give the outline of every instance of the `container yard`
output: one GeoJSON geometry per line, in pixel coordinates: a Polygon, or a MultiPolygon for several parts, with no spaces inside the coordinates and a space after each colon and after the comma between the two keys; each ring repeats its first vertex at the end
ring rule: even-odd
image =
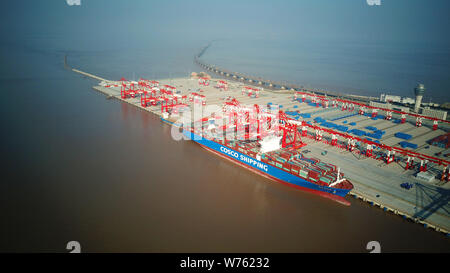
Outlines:
{"type": "MultiPolygon", "coordinates": [[[[449,207],[448,203],[450,198],[448,133],[450,128],[448,121],[415,114],[374,107],[364,103],[336,97],[319,95],[305,91],[285,90],[268,90],[256,85],[220,78],[200,77],[195,75],[187,78],[130,81],[123,78],[118,81],[102,80],[94,89],[105,94],[110,98],[115,98],[157,115],[165,122],[179,125],[183,112],[198,107],[218,106],[223,110],[190,122],[201,122],[203,127],[215,123],[210,120],[225,118],[225,107],[242,108],[256,105],[265,109],[277,109],[280,115],[279,119],[284,126],[280,126],[281,149],[266,152],[259,150],[256,142],[246,141],[253,136],[244,130],[233,130],[239,133],[235,141],[229,142],[238,152],[256,157],[272,166],[298,176],[306,176],[305,169],[312,173],[322,186],[331,185],[342,176],[353,184],[350,195],[379,208],[448,235],[450,228],[449,207]]],[[[247,123],[258,124],[255,135],[257,140],[261,140],[265,133],[259,130],[260,121],[247,117],[247,123]]],[[[234,124],[235,128],[245,125],[245,120],[240,124],[231,118],[227,125],[234,124]]],[[[224,130],[229,130],[234,128],[223,126],[224,130]]],[[[267,122],[260,114],[259,119],[267,122]]]]}

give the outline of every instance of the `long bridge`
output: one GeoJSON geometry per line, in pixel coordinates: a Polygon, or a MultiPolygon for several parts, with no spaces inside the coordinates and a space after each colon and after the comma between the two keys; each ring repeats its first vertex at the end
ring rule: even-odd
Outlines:
{"type": "Polygon", "coordinates": [[[202,48],[199,53],[194,56],[194,62],[201,67],[207,71],[209,71],[218,75],[221,77],[230,79],[236,81],[244,82],[250,85],[261,87],[271,90],[279,90],[302,91],[325,96],[330,96],[339,98],[356,100],[368,103],[371,100],[377,99],[379,98],[373,97],[352,95],[329,91],[324,90],[315,88],[307,88],[301,85],[287,83],[287,82],[274,81],[248,75],[238,72],[231,71],[217,66],[212,64],[209,64],[199,59],[202,58],[201,57],[211,45],[211,43],[202,48]]]}

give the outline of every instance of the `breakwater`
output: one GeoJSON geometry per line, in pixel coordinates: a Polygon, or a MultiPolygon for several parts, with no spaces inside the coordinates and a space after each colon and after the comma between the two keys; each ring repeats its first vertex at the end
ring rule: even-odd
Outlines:
{"type": "Polygon", "coordinates": [[[321,89],[313,88],[306,88],[305,86],[286,82],[282,81],[275,81],[249,75],[239,72],[229,70],[218,66],[213,64],[209,64],[202,60],[201,58],[207,50],[211,47],[212,43],[209,44],[201,48],[198,53],[194,57],[194,62],[202,68],[217,75],[221,77],[230,79],[235,81],[244,82],[249,85],[260,87],[271,90],[302,91],[327,96],[345,99],[349,99],[367,103],[372,100],[376,100],[379,99],[375,97],[345,94],[321,89]]]}

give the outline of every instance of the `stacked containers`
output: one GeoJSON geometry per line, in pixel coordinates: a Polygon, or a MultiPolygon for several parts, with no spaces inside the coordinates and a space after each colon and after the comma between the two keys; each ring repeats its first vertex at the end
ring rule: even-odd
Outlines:
{"type": "Polygon", "coordinates": [[[417,149],[418,145],[416,144],[404,141],[403,141],[398,144],[400,144],[402,148],[408,148],[417,149]]]}
{"type": "Polygon", "coordinates": [[[290,164],[287,162],[283,164],[283,170],[289,172],[291,172],[291,164],[290,164]]]}
{"type": "Polygon", "coordinates": [[[308,175],[308,171],[306,170],[302,170],[304,169],[300,170],[299,171],[299,176],[305,179],[307,179],[308,175]]]}
{"type": "Polygon", "coordinates": [[[394,134],[395,136],[395,137],[403,139],[408,140],[412,138],[412,136],[408,134],[400,132],[398,132],[394,134]]]}
{"type": "Polygon", "coordinates": [[[320,177],[319,181],[323,182],[325,185],[329,185],[330,184],[332,180],[329,178],[325,176],[321,176],[323,177],[320,177]]]}
{"type": "Polygon", "coordinates": [[[329,173],[333,171],[333,167],[329,166],[328,164],[323,162],[318,162],[316,166],[321,166],[319,167],[325,170],[325,173],[329,173]]]}
{"type": "MultiPolygon", "coordinates": [[[[262,161],[273,165],[282,170],[293,174],[317,184],[328,186],[336,180],[336,173],[337,167],[332,164],[322,162],[317,158],[308,158],[303,156],[303,154],[293,151],[280,150],[282,151],[273,151],[262,156],[262,161]]],[[[256,143],[250,143],[247,148],[254,147],[256,153],[257,147],[256,143]]]]}
{"type": "Polygon", "coordinates": [[[441,148],[449,148],[450,144],[450,133],[449,133],[442,135],[435,138],[431,140],[430,144],[441,148]]]}
{"type": "Polygon", "coordinates": [[[311,181],[316,182],[318,181],[319,175],[320,175],[318,171],[314,170],[315,169],[307,168],[309,169],[308,173],[308,177],[311,181]]]}
{"type": "Polygon", "coordinates": [[[298,175],[301,168],[298,166],[294,164],[291,164],[291,173],[296,174],[294,175],[298,175]]]}

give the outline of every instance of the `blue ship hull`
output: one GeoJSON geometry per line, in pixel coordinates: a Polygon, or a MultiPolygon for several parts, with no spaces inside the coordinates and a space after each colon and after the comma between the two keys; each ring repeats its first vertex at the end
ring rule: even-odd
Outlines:
{"type": "Polygon", "coordinates": [[[208,149],[223,157],[225,157],[243,166],[253,170],[263,175],[288,184],[306,189],[311,191],[323,193],[329,195],[344,197],[351,190],[347,189],[341,189],[318,185],[301,178],[271,165],[258,160],[254,158],[218,143],[202,137],[189,131],[183,130],[184,135],[208,149]]]}

